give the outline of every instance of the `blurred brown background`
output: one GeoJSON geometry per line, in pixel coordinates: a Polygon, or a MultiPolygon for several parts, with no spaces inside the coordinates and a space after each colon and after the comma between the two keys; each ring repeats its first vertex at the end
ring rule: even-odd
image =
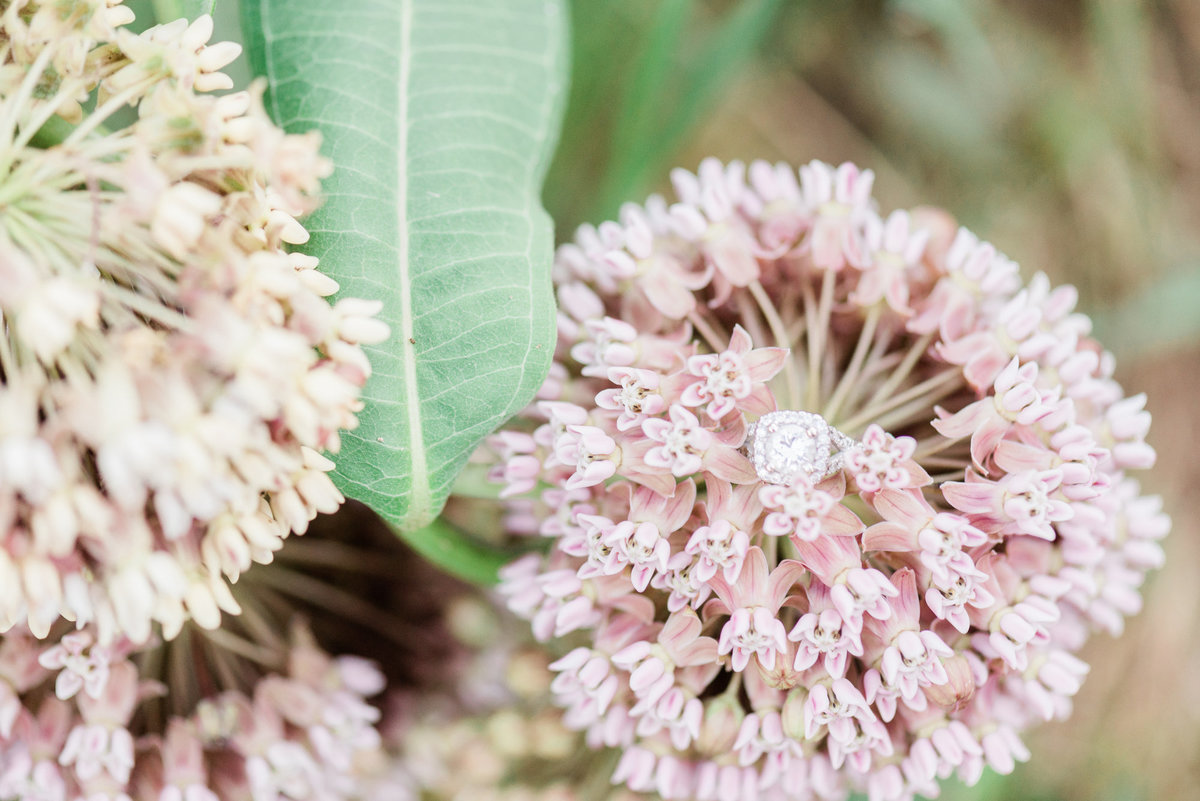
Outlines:
{"type": "Polygon", "coordinates": [[[1085,654],[1094,667],[1069,722],[1046,726],[1028,738],[1035,758],[1009,778],[991,776],[971,791],[951,783],[944,798],[1036,800],[1200,799],[1200,499],[1200,422],[1200,227],[1200,3],[1195,0],[746,0],[737,3],[691,0],[573,0],[575,69],[563,140],[545,194],[563,240],[579,222],[609,219],[622,200],[638,200],[663,187],[670,166],[696,167],[701,158],[854,161],[877,172],[876,194],[884,208],[922,204],[942,205],[1021,264],[1026,277],[1039,270],[1080,288],[1082,310],[1094,315],[1097,334],[1119,356],[1119,376],[1129,392],[1148,392],[1160,463],[1144,480],[1165,496],[1176,527],[1166,545],[1168,564],[1145,586],[1146,606],[1120,639],[1098,636],[1085,654]]]}

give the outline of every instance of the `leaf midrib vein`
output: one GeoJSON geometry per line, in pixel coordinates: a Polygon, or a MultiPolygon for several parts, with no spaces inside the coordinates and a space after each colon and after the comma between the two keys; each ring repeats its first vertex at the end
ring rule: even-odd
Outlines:
{"type": "Polygon", "coordinates": [[[397,200],[397,220],[398,284],[400,299],[401,336],[400,340],[404,377],[404,404],[408,422],[409,454],[411,461],[411,494],[406,516],[411,522],[421,522],[431,507],[428,469],[425,456],[422,409],[417,383],[416,353],[412,342],[415,338],[407,212],[408,104],[408,86],[411,76],[413,0],[402,0],[400,7],[400,29],[398,43],[399,62],[397,110],[397,200]]]}

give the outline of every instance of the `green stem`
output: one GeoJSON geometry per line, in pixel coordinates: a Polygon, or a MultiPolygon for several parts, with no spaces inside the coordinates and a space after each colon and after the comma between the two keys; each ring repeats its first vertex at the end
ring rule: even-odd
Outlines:
{"type": "Polygon", "coordinates": [[[155,19],[159,23],[170,22],[180,18],[187,18],[190,22],[203,14],[212,14],[215,4],[215,0],[151,0],[155,19]]]}
{"type": "Polygon", "coordinates": [[[502,567],[521,555],[522,551],[502,548],[479,541],[440,518],[425,527],[410,531],[396,531],[397,535],[425,559],[454,576],[477,585],[493,585],[499,582],[498,572],[502,567]]]}
{"type": "Polygon", "coordinates": [[[27,104],[50,61],[55,49],[47,47],[39,55],[29,69],[16,94],[2,105],[4,116],[0,122],[0,142],[8,143],[8,146],[3,148],[3,158],[0,162],[0,175],[7,175],[17,151],[11,145],[16,133],[20,110],[27,104]]]}

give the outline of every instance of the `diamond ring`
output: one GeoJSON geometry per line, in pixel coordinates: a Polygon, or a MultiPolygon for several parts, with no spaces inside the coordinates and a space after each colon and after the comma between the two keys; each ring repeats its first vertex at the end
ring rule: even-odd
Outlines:
{"type": "Polygon", "coordinates": [[[855,440],[834,428],[822,417],[814,412],[790,411],[769,412],[749,427],[745,446],[747,454],[761,480],[770,484],[791,485],[797,478],[804,477],[814,484],[842,470],[844,452],[856,444],[855,440]]]}

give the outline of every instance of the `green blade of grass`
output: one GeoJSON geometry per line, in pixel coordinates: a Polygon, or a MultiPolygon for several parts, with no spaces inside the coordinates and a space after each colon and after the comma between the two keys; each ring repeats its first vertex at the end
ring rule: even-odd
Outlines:
{"type": "Polygon", "coordinates": [[[598,195],[600,205],[608,214],[629,197],[628,193],[640,180],[645,170],[647,153],[652,152],[654,139],[661,124],[664,106],[669,102],[669,88],[681,38],[693,11],[694,0],[665,0],[659,9],[621,103],[614,130],[610,158],[605,180],[598,195]]]}
{"type": "Polygon", "coordinates": [[[781,0],[750,0],[729,14],[708,37],[704,38],[688,58],[677,79],[672,81],[667,71],[678,56],[672,50],[682,41],[689,3],[672,0],[662,6],[643,55],[643,69],[631,85],[622,106],[620,137],[597,201],[595,220],[613,216],[622,201],[638,199],[668,167],[672,156],[718,100],[721,93],[757,53],[781,7],[781,0]]]}

